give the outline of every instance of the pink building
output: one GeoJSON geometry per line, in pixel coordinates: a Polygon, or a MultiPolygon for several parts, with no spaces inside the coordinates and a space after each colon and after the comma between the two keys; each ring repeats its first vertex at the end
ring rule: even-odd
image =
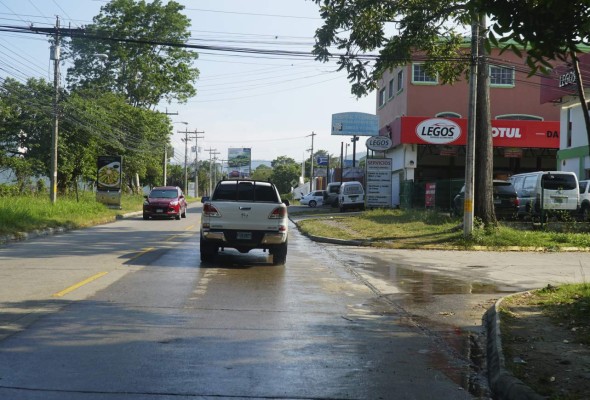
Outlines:
{"type": "MultiPolygon", "coordinates": [[[[452,85],[442,85],[436,77],[429,76],[425,71],[423,63],[415,62],[384,74],[380,82],[376,105],[381,135],[391,137],[394,146],[383,155],[393,160],[392,175],[392,206],[401,205],[400,192],[404,182],[410,181],[423,183],[432,181],[464,178],[469,92],[468,81],[462,80],[452,85]]],[[[556,155],[559,148],[559,122],[560,108],[556,103],[540,103],[541,76],[528,77],[529,69],[524,60],[508,51],[500,55],[496,49],[490,57],[490,106],[494,140],[494,176],[503,178],[519,172],[542,170],[554,170],[556,166],[556,155]]]]}

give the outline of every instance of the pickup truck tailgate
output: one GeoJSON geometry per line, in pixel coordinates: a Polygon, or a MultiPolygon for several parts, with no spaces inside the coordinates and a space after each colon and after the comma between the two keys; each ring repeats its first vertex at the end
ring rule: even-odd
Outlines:
{"type": "Polygon", "coordinates": [[[269,203],[248,203],[215,201],[210,203],[219,211],[219,217],[204,217],[212,230],[220,229],[227,230],[269,231],[278,230],[281,223],[281,219],[274,218],[274,219],[269,218],[270,215],[277,207],[285,207],[281,204],[269,203]]]}

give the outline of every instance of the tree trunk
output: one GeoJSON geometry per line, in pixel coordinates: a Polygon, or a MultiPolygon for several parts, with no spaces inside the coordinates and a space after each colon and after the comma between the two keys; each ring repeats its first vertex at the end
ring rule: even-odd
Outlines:
{"type": "Polygon", "coordinates": [[[493,205],[493,144],[491,132],[490,98],[489,93],[489,66],[487,61],[487,57],[484,45],[484,37],[486,30],[486,24],[485,15],[480,18],[479,40],[478,40],[480,59],[480,64],[478,69],[477,92],[476,122],[475,139],[475,150],[474,215],[480,219],[486,227],[497,224],[493,205]]]}

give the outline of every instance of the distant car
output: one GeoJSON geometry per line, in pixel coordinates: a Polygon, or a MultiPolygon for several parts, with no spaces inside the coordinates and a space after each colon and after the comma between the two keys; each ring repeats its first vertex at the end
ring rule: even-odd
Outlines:
{"type": "Polygon", "coordinates": [[[317,190],[304,195],[300,200],[300,205],[307,205],[312,208],[318,206],[320,206],[327,202],[329,196],[327,190],[317,190]]]}
{"type": "MultiPolygon", "coordinates": [[[[515,189],[511,182],[502,180],[493,180],[493,200],[496,217],[500,219],[515,219],[518,213],[519,201],[516,190],[515,189]]],[[[450,212],[455,215],[463,215],[465,192],[465,186],[463,186],[458,194],[454,197],[450,212]]]]}
{"type": "Polygon", "coordinates": [[[179,187],[171,186],[166,186],[162,187],[154,187],[147,196],[144,196],[145,199],[143,205],[143,219],[146,220],[152,217],[171,217],[179,220],[186,217],[187,204],[183,192],[179,187]]]}

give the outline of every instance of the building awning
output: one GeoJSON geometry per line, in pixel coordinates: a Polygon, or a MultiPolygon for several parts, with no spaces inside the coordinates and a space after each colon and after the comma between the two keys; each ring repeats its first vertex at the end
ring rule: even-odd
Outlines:
{"type": "MultiPolygon", "coordinates": [[[[465,146],[467,141],[467,119],[420,117],[407,117],[398,118],[383,129],[381,135],[390,135],[394,146],[401,144],[426,144],[456,146],[465,146]]],[[[502,120],[492,120],[493,147],[530,148],[560,149],[559,136],[560,125],[559,121],[502,120]]]]}

